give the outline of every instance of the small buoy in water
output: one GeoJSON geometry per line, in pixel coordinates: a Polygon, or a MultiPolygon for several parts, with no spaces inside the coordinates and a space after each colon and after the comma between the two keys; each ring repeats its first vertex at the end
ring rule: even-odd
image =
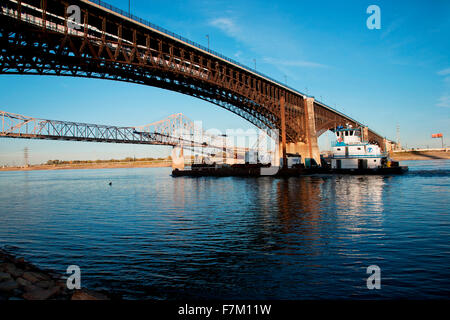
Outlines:
{"type": "Polygon", "coordinates": [[[112,182],[109,182],[110,187],[112,184],[112,182]]]}

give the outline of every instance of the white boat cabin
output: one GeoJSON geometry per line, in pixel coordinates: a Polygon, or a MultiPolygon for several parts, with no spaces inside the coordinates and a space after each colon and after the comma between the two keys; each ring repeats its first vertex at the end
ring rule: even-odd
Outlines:
{"type": "Polygon", "coordinates": [[[349,125],[347,128],[339,127],[335,129],[336,141],[332,148],[331,165],[332,169],[374,169],[382,166],[382,160],[385,156],[382,152],[380,147],[377,145],[362,141],[362,132],[361,128],[353,128],[349,125]]]}

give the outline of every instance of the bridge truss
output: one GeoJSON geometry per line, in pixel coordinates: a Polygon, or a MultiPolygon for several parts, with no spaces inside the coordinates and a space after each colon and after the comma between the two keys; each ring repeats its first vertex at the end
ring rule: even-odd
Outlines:
{"type": "Polygon", "coordinates": [[[0,137],[9,138],[56,140],[133,144],[162,145],[179,147],[207,155],[213,155],[223,151],[228,157],[237,153],[241,154],[250,149],[239,147],[227,146],[224,137],[206,133],[199,125],[180,113],[172,115],[164,119],[144,126],[128,127],[123,127],[43,119],[35,118],[3,111],[0,111],[0,137]]]}
{"type": "MultiPolygon", "coordinates": [[[[143,20],[123,12],[101,1],[74,0],[69,2],[62,0],[2,0],[0,10],[0,74],[29,74],[100,78],[131,82],[158,87],[197,97],[225,108],[267,131],[277,129],[285,142],[308,142],[312,139],[308,122],[315,122],[314,136],[340,125],[350,124],[360,126],[359,122],[318,101],[313,101],[313,108],[307,108],[307,96],[285,85],[206,48],[200,46],[143,20]],[[80,9],[80,22],[70,21],[67,11],[69,5],[77,5],[80,9]]],[[[384,139],[372,131],[368,131],[373,139],[384,139]]]]}

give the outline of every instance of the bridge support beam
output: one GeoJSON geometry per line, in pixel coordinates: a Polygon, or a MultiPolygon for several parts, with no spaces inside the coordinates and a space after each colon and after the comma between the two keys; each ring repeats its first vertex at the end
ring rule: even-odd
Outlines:
{"type": "Polygon", "coordinates": [[[315,98],[307,98],[304,100],[305,114],[305,123],[304,123],[306,134],[306,142],[287,143],[286,147],[287,153],[296,154],[301,155],[303,164],[308,167],[311,163],[311,159],[314,159],[317,164],[320,165],[320,151],[319,151],[317,134],[315,126],[314,99],[315,98]]]}
{"type": "Polygon", "coordinates": [[[178,147],[173,147],[171,156],[172,160],[172,170],[179,169],[179,170],[183,170],[185,166],[185,161],[183,152],[183,148],[176,146],[178,147]]]}
{"type": "Polygon", "coordinates": [[[315,115],[314,102],[314,98],[305,98],[305,107],[307,123],[306,126],[307,136],[307,140],[309,159],[314,159],[319,166],[320,164],[320,153],[318,145],[318,139],[315,124],[315,115]]]}
{"type": "Polygon", "coordinates": [[[362,141],[369,141],[369,128],[365,126],[364,128],[363,126],[363,134],[362,141]]]}
{"type": "Polygon", "coordinates": [[[280,147],[281,147],[280,153],[282,156],[282,162],[281,164],[283,168],[286,168],[288,164],[287,163],[287,154],[286,133],[286,129],[285,108],[285,100],[284,96],[281,96],[280,103],[281,123],[281,143],[280,147]]]}
{"type": "Polygon", "coordinates": [[[315,119],[314,98],[309,98],[309,97],[304,100],[305,106],[305,118],[306,122],[305,126],[306,132],[306,144],[300,143],[298,146],[299,152],[302,157],[305,164],[306,165],[311,162],[311,159],[314,159],[317,164],[320,165],[320,153],[318,145],[318,139],[315,124],[315,119]]]}

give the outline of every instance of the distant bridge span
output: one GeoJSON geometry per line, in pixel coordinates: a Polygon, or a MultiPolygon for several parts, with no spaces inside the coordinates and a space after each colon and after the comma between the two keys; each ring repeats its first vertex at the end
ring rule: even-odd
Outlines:
{"type": "MultiPolygon", "coordinates": [[[[100,78],[137,83],[167,89],[196,97],[213,103],[231,111],[264,130],[279,129],[282,152],[300,153],[305,158],[319,159],[317,139],[321,134],[340,125],[364,126],[357,121],[328,106],[250,68],[141,19],[130,15],[101,1],[73,0],[69,2],[62,0],[2,0],[0,15],[0,74],[29,74],[100,78]],[[67,6],[74,4],[81,9],[81,23],[74,23],[68,16],[67,6]]],[[[366,139],[376,142],[384,149],[385,141],[381,135],[366,129],[366,139]]]]}
{"type": "Polygon", "coordinates": [[[224,136],[213,135],[205,131],[184,115],[180,113],[171,115],[164,119],[147,125],[131,127],[125,127],[54,120],[35,118],[0,110],[0,138],[36,139],[45,140],[75,141],[151,145],[160,145],[169,146],[196,151],[203,154],[212,155],[222,152],[231,158],[238,154],[243,154],[251,148],[228,145],[224,136]]]}

